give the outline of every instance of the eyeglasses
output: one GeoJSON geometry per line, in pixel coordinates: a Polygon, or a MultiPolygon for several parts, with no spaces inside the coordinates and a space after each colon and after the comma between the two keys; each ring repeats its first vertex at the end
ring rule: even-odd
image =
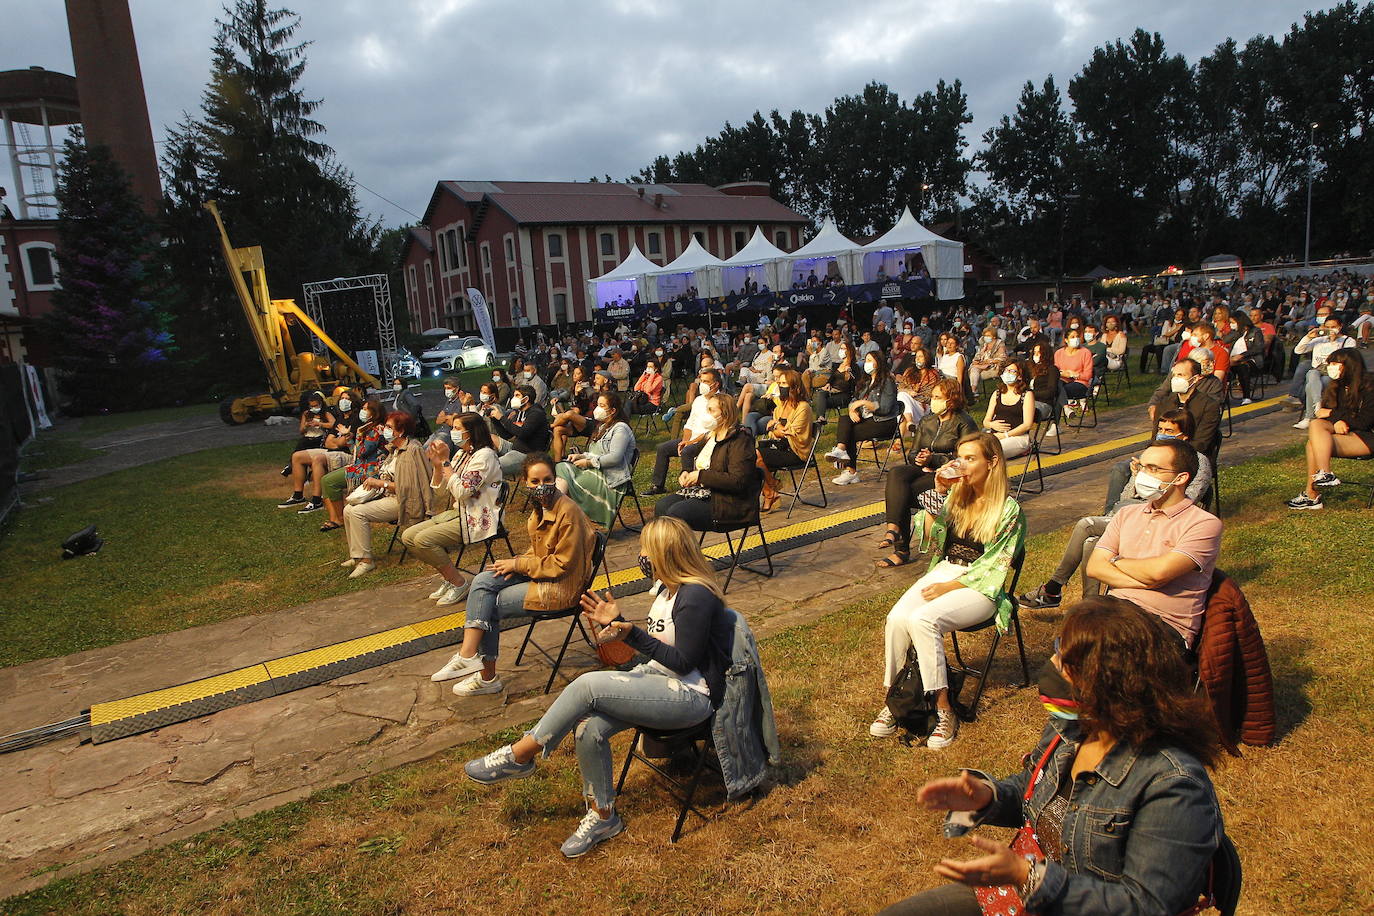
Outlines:
{"type": "Polygon", "coordinates": [[[1132,458],[1130,462],[1130,466],[1133,473],[1138,473],[1142,470],[1154,476],[1159,477],[1179,473],[1173,469],[1155,465],[1145,464],[1136,458],[1132,458]]]}

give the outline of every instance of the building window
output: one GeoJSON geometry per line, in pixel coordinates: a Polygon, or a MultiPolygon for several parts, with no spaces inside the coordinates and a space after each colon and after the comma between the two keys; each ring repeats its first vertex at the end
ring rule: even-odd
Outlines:
{"type": "Polygon", "coordinates": [[[563,257],[563,239],[561,235],[555,234],[550,234],[547,241],[548,249],[548,254],[550,258],[559,258],[563,257]]]}
{"type": "Polygon", "coordinates": [[[20,259],[24,270],[26,287],[30,291],[46,291],[58,288],[57,269],[54,244],[46,242],[30,242],[19,246],[20,259]]]}
{"type": "Polygon", "coordinates": [[[737,252],[745,247],[745,233],[742,231],[736,231],[733,233],[734,245],[735,252],[737,252]]]}
{"type": "Polygon", "coordinates": [[[555,323],[560,324],[567,323],[567,295],[564,293],[555,293],[553,296],[553,307],[555,323]]]}
{"type": "Polygon", "coordinates": [[[505,254],[505,258],[508,265],[514,262],[514,257],[513,240],[509,238],[504,239],[505,254]]]}
{"type": "Polygon", "coordinates": [[[485,243],[482,244],[482,256],[483,268],[490,271],[491,265],[491,259],[489,246],[485,243]]]}
{"type": "Polygon", "coordinates": [[[602,256],[613,256],[615,253],[615,241],[612,233],[600,233],[600,247],[602,256]]]}
{"type": "Polygon", "coordinates": [[[648,254],[655,255],[661,253],[661,238],[659,232],[650,232],[647,237],[648,254]]]}
{"type": "Polygon", "coordinates": [[[444,233],[439,233],[437,237],[437,252],[439,260],[440,273],[446,273],[448,269],[446,246],[444,233]]]}
{"type": "Polygon", "coordinates": [[[777,231],[775,238],[775,243],[778,248],[786,250],[788,246],[788,242],[787,233],[784,231],[777,231]]]}
{"type": "Polygon", "coordinates": [[[446,233],[449,255],[450,270],[455,270],[465,267],[465,260],[461,254],[456,230],[450,230],[446,233]]]}

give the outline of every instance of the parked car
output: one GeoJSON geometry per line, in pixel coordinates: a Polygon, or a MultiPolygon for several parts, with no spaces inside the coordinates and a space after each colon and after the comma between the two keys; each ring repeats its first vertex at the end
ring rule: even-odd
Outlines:
{"type": "Polygon", "coordinates": [[[430,349],[421,354],[419,359],[423,377],[437,377],[445,374],[483,366],[492,366],[496,364],[496,357],[480,337],[469,337],[454,335],[441,340],[430,349]]]}
{"type": "Polygon", "coordinates": [[[418,378],[422,377],[422,369],[420,361],[406,347],[398,347],[397,350],[384,353],[383,365],[386,377],[391,378],[395,377],[418,378]]]}

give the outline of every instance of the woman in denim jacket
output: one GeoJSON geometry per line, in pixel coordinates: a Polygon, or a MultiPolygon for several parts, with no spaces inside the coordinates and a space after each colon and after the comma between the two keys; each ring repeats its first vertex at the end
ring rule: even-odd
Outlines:
{"type": "Polygon", "coordinates": [[[1051,717],[1021,773],[999,781],[973,770],[925,784],[916,796],[928,809],[949,811],[945,834],[955,837],[983,824],[1033,828],[1042,855],[1026,857],[991,839],[973,834],[969,839],[984,855],[971,860],[941,860],[935,873],[955,882],[890,905],[883,914],[977,916],[981,912],[973,888],[1010,886],[1018,892],[1028,912],[1046,914],[1153,914],[1167,916],[1188,912],[1209,889],[1209,865],[1223,838],[1223,824],[1215,792],[1207,772],[1222,755],[1222,744],[1207,697],[1196,693],[1175,636],[1159,618],[1124,600],[1098,596],[1081,602],[1069,611],[1054,656],[1040,675],[1041,698],[1051,717]]]}

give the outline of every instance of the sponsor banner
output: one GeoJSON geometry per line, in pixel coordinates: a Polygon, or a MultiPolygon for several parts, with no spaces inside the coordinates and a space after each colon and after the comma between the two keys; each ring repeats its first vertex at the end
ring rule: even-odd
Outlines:
{"type": "Polygon", "coordinates": [[[377,350],[365,350],[355,351],[354,358],[359,367],[369,374],[381,380],[381,369],[377,350]]]}
{"type": "Polygon", "coordinates": [[[467,288],[466,291],[479,332],[489,351],[493,354],[497,353],[493,330],[491,314],[483,294],[475,288],[467,288]]]}

